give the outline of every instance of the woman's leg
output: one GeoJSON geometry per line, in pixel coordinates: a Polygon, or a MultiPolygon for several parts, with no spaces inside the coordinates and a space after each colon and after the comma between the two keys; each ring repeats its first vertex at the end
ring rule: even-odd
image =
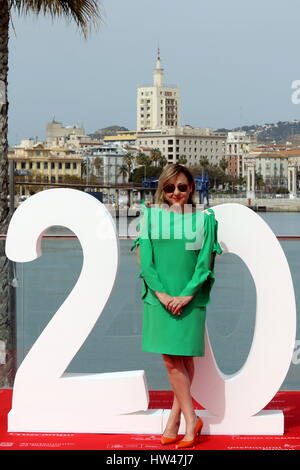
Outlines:
{"type": "Polygon", "coordinates": [[[194,372],[193,358],[186,356],[162,355],[168,372],[170,382],[174,391],[174,399],[172,409],[168,421],[164,435],[167,437],[174,437],[177,433],[180,420],[181,410],[184,415],[186,424],[186,431],[185,440],[191,440],[194,436],[194,428],[196,420],[196,415],[194,409],[190,392],[190,388],[194,372]]]}
{"type": "MultiPolygon", "coordinates": [[[[180,423],[181,413],[181,409],[175,393],[174,394],[173,403],[166,426],[164,433],[165,437],[176,437],[180,423]]],[[[182,356],[183,361],[189,377],[190,385],[191,386],[194,374],[194,364],[193,357],[189,356],[182,356]]]]}
{"type": "Polygon", "coordinates": [[[191,386],[194,375],[194,361],[192,356],[182,356],[184,363],[185,366],[189,376],[190,382],[190,386],[191,386]]]}

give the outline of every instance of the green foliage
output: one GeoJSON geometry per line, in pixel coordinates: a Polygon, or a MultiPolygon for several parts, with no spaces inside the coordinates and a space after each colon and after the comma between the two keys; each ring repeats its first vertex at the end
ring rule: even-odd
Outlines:
{"type": "Polygon", "coordinates": [[[38,15],[42,14],[51,16],[54,19],[64,18],[68,22],[73,21],[77,26],[86,40],[87,36],[92,27],[97,27],[102,18],[99,3],[95,0],[70,0],[66,1],[62,0],[11,0],[11,5],[22,15],[38,15]]]}
{"type": "Polygon", "coordinates": [[[177,161],[177,163],[184,165],[186,165],[187,161],[187,159],[186,155],[180,155],[177,161]]]}
{"type": "Polygon", "coordinates": [[[225,172],[228,166],[228,160],[224,157],[223,156],[219,163],[219,167],[225,172]]]}
{"type": "MultiPolygon", "coordinates": [[[[133,170],[132,177],[132,182],[141,184],[143,179],[145,178],[145,170],[143,166],[142,166],[133,170]]],[[[161,173],[162,169],[161,167],[149,166],[148,166],[146,170],[146,178],[155,177],[159,177],[161,173]]]]}
{"type": "Polygon", "coordinates": [[[117,134],[117,132],[121,131],[125,133],[129,130],[125,127],[120,126],[116,125],[112,125],[114,126],[110,126],[103,128],[102,128],[94,132],[95,133],[88,134],[90,137],[100,139],[104,137],[105,136],[113,136],[117,134]]]}

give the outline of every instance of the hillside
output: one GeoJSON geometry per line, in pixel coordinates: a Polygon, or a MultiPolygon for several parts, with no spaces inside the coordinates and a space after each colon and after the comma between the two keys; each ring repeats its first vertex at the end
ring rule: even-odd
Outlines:
{"type": "Polygon", "coordinates": [[[127,131],[129,130],[125,127],[114,125],[113,126],[109,126],[98,130],[93,133],[89,134],[88,135],[93,138],[102,138],[105,136],[109,136],[116,135],[118,131],[127,131]]]}
{"type": "Polygon", "coordinates": [[[294,143],[299,142],[300,134],[300,120],[293,120],[291,121],[279,121],[276,123],[267,123],[263,125],[246,125],[238,128],[230,129],[218,129],[217,131],[221,132],[238,131],[242,130],[247,132],[247,134],[254,135],[258,142],[265,143],[269,143],[284,144],[288,141],[294,143]]]}
{"type": "MultiPolygon", "coordinates": [[[[276,123],[266,123],[262,125],[252,124],[254,125],[245,125],[237,128],[229,129],[221,128],[215,130],[218,132],[245,131],[251,135],[255,136],[257,142],[266,143],[286,144],[287,141],[299,146],[300,138],[300,120],[295,120],[288,121],[279,121],[276,123]]],[[[118,131],[129,131],[126,127],[116,125],[112,125],[98,130],[88,135],[94,138],[102,138],[105,136],[116,135],[118,131]]]]}

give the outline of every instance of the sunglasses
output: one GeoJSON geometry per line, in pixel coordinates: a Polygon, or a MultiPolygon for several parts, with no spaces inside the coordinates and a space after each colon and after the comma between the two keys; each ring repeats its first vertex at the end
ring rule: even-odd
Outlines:
{"type": "MultiPolygon", "coordinates": [[[[175,190],[176,186],[173,184],[168,184],[163,188],[164,192],[169,193],[173,193],[175,190]]],[[[182,184],[178,184],[177,187],[180,192],[186,192],[188,188],[188,185],[186,184],[180,183],[182,184]]]]}

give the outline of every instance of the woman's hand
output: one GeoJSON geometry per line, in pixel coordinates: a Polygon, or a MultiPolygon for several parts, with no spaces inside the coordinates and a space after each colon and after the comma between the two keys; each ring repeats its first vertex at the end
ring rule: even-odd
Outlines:
{"type": "Polygon", "coordinates": [[[168,303],[168,307],[167,308],[175,315],[179,315],[182,311],[183,307],[189,303],[193,298],[193,296],[176,296],[172,298],[172,300],[168,303]]]}
{"type": "Polygon", "coordinates": [[[160,301],[165,307],[167,309],[172,313],[176,315],[178,315],[182,312],[182,308],[186,305],[192,300],[193,296],[181,296],[173,297],[165,293],[155,292],[157,297],[160,301]]]}
{"type": "Polygon", "coordinates": [[[156,296],[157,296],[160,301],[165,307],[167,309],[172,313],[173,313],[169,306],[171,302],[171,301],[175,298],[166,293],[163,293],[155,291],[156,296]]]}

